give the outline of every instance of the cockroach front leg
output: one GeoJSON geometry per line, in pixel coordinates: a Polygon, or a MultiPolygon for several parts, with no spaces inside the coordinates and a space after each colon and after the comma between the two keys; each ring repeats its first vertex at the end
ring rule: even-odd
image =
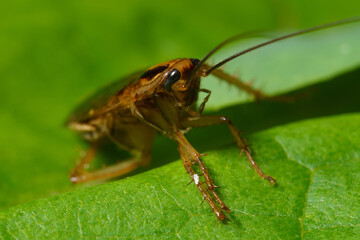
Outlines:
{"type": "Polygon", "coordinates": [[[202,103],[200,104],[199,109],[199,116],[202,113],[205,107],[205,105],[208,101],[210,97],[211,93],[211,91],[207,89],[199,89],[199,91],[206,93],[207,93],[207,94],[202,103]]]}
{"type": "Polygon", "coordinates": [[[178,146],[179,152],[185,168],[191,177],[204,198],[208,203],[220,221],[221,220],[227,219],[226,215],[221,211],[223,210],[229,213],[230,212],[229,208],[225,205],[219,196],[214,189],[217,186],[214,186],[207,169],[201,159],[199,154],[191,145],[180,131],[177,131],[175,134],[176,141],[178,142],[178,146]],[[199,165],[203,178],[204,176],[206,187],[200,180],[200,176],[192,169],[195,164],[199,165]],[[209,194],[212,193],[213,197],[209,194]],[[219,206],[215,203],[218,202],[219,206]],[[214,201],[213,196],[215,199],[214,201]]]}
{"type": "Polygon", "coordinates": [[[211,93],[211,91],[207,89],[199,89],[200,92],[208,93],[207,94],[202,103],[200,104],[198,112],[197,112],[193,110],[188,106],[183,108],[187,113],[189,113],[190,116],[196,117],[200,116],[203,111],[205,107],[205,105],[208,101],[210,97],[211,93]]]}
{"type": "Polygon", "coordinates": [[[241,137],[239,130],[233,124],[230,119],[225,116],[203,116],[199,117],[192,117],[185,119],[182,121],[183,127],[194,127],[209,126],[219,124],[227,124],[228,127],[234,139],[237,144],[241,149],[241,153],[245,153],[251,165],[260,176],[263,179],[267,179],[270,183],[271,184],[276,184],[276,180],[272,177],[264,173],[259,167],[253,158],[251,154],[250,148],[248,146],[245,139],[241,137]]]}

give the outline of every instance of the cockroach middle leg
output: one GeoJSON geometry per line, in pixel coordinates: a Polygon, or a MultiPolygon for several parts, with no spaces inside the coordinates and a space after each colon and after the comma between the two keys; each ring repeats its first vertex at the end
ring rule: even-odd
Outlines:
{"type": "Polygon", "coordinates": [[[227,116],[201,116],[199,117],[192,117],[182,120],[183,127],[196,127],[209,126],[219,124],[227,124],[228,127],[234,139],[237,144],[241,149],[241,153],[246,153],[247,158],[251,165],[262,179],[266,179],[272,184],[276,184],[276,180],[272,177],[264,173],[260,168],[252,157],[250,149],[247,144],[245,139],[241,136],[239,131],[227,116]]]}
{"type": "Polygon", "coordinates": [[[221,220],[227,219],[226,215],[221,211],[224,210],[230,212],[229,208],[226,206],[219,196],[214,190],[215,186],[214,186],[210,177],[207,169],[201,159],[199,154],[191,145],[180,131],[177,131],[175,135],[178,145],[179,152],[185,168],[191,177],[204,198],[208,203],[217,217],[221,220]],[[202,173],[203,177],[204,177],[206,186],[200,181],[199,175],[195,173],[192,167],[194,164],[198,164],[202,173]],[[210,194],[210,191],[215,199],[215,201],[210,194]],[[216,202],[220,205],[220,209],[216,203],[216,202]]]}

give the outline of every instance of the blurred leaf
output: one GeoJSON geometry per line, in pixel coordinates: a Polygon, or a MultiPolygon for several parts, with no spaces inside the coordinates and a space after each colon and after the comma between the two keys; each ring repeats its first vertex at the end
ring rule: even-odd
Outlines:
{"type": "MultiPolygon", "coordinates": [[[[31,203],[4,211],[5,225],[0,225],[5,237],[19,233],[11,231],[17,227],[10,224],[20,215],[12,216],[19,209],[26,211],[19,226],[28,220],[29,226],[20,230],[30,234],[26,229],[39,229],[32,224],[39,216],[50,221],[42,227],[55,231],[53,237],[63,238],[55,227],[61,222],[69,235],[78,231],[77,225],[69,226],[67,220],[73,221],[71,214],[79,207],[79,219],[86,222],[87,210],[74,202],[66,202],[70,210],[61,207],[60,199],[76,199],[94,190],[100,196],[88,195],[94,200],[96,212],[91,220],[106,223],[108,214],[114,218],[127,216],[110,215],[108,202],[117,206],[122,202],[119,195],[113,198],[100,194],[104,189],[115,195],[117,183],[125,189],[126,183],[133,182],[133,177],[112,184],[76,191],[83,186],[72,186],[67,177],[79,154],[78,148],[82,143],[71,133],[62,127],[64,120],[74,106],[90,92],[110,81],[159,62],[180,57],[202,57],[214,46],[228,37],[238,33],[256,29],[301,29],[357,15],[360,3],[346,0],[339,2],[300,0],[260,1],[224,1],[220,4],[216,3],[185,0],[181,2],[162,1],[150,2],[138,1],[124,2],[111,0],[102,2],[92,0],[82,1],[41,1],[16,0],[0,2],[0,46],[1,50],[0,67],[0,209],[37,199],[73,190],[69,195],[56,197],[49,200],[55,207],[53,216],[46,204],[47,200],[31,203]],[[105,218],[96,218],[102,213],[96,206],[104,206],[105,218]],[[56,213],[60,218],[54,220],[56,213]]],[[[359,24],[353,24],[292,39],[245,56],[226,67],[229,72],[234,73],[268,93],[275,94],[296,90],[292,95],[305,94],[305,98],[290,104],[269,102],[234,104],[239,102],[239,92],[233,89],[228,92],[227,86],[209,78],[204,82],[214,92],[206,109],[211,114],[223,114],[230,117],[240,130],[248,134],[269,128],[305,119],[360,111],[359,79],[360,69],[351,70],[359,64],[359,24]]],[[[232,140],[224,126],[215,126],[210,128],[193,129],[188,135],[189,140],[201,152],[212,152],[215,158],[211,155],[206,160],[212,168],[217,181],[224,187],[221,192],[233,210],[232,223],[220,229],[236,229],[246,235],[246,230],[255,226],[268,226],[265,221],[254,216],[240,214],[242,201],[237,203],[231,195],[240,189],[227,182],[231,176],[217,174],[219,161],[214,162],[216,157],[222,154],[237,158],[236,149],[224,149],[232,140]]],[[[165,188],[191,197],[200,195],[191,187],[183,188],[187,179],[180,162],[165,165],[179,158],[175,143],[160,136],[154,143],[153,168],[164,166],[163,173],[156,170],[143,174],[149,169],[140,169],[134,172],[138,188],[142,191],[141,177],[162,176],[168,171],[174,172],[174,182],[162,183],[165,188]],[[176,182],[178,171],[182,174],[176,182]]],[[[191,212],[179,210],[180,225],[184,227],[184,219],[198,212],[200,220],[193,217],[181,233],[188,233],[190,227],[197,226],[194,221],[207,222],[214,217],[206,206],[199,208],[196,201],[188,205],[191,212]]],[[[280,221],[275,215],[266,217],[276,229],[281,227],[284,235],[291,232],[291,226],[298,220],[280,221]]],[[[111,147],[102,151],[98,158],[99,163],[122,159],[122,153],[111,147]]],[[[255,42],[251,40],[230,46],[220,51],[218,57],[226,56],[255,42]]],[[[278,191],[267,186],[248,170],[253,179],[248,185],[255,193],[261,186],[271,193],[278,191]]],[[[142,199],[134,198],[131,208],[138,209],[152,201],[145,193],[142,199]]],[[[340,233],[346,237],[356,232],[356,226],[350,225],[340,233]]],[[[203,224],[203,229],[210,234],[218,229],[214,224],[203,224]]],[[[164,208],[177,209],[170,196],[163,201],[171,201],[164,208]]],[[[258,199],[262,199],[262,190],[250,200],[256,203],[258,199]]],[[[332,235],[331,227],[321,232],[324,237],[332,235]]],[[[155,177],[147,186],[159,187],[155,177]]],[[[104,230],[94,223],[96,234],[104,230]]],[[[319,232],[311,230],[307,235],[319,236],[319,232]]],[[[273,169],[260,160],[266,171],[273,169]]],[[[137,218],[130,221],[132,227],[143,222],[134,223],[137,218]]],[[[237,182],[250,180],[238,176],[237,182]]],[[[348,192],[353,199],[357,192],[348,192]]],[[[314,218],[322,217],[321,213],[315,213],[314,218]]],[[[310,230],[317,224],[309,222],[310,230]]],[[[256,146],[256,136],[250,142],[256,146]]],[[[160,224],[162,220],[154,220],[153,224],[160,224]]],[[[248,165],[244,162],[242,167],[248,169],[248,165]]],[[[168,229],[163,225],[157,229],[168,229]]],[[[127,192],[140,192],[134,189],[127,192]]]]}
{"type": "Polygon", "coordinates": [[[245,157],[240,158],[238,149],[231,147],[212,151],[204,159],[218,185],[222,186],[219,192],[232,211],[230,215],[231,222],[225,225],[217,223],[216,218],[207,204],[200,206],[201,198],[194,184],[186,186],[189,176],[185,175],[181,160],[139,175],[119,181],[88,188],[42,200],[35,201],[8,209],[1,214],[0,231],[4,239],[14,238],[19,239],[100,238],[130,238],[143,239],[166,238],[183,238],[201,239],[213,237],[227,239],[238,237],[249,239],[279,238],[284,239],[299,239],[303,237],[308,239],[333,238],[344,236],[358,237],[358,227],[360,212],[359,184],[360,174],[359,160],[360,154],[360,132],[355,130],[359,128],[360,114],[347,115],[309,120],[275,128],[252,135],[249,140],[252,144],[254,155],[261,167],[278,180],[279,186],[272,187],[258,177],[248,163],[245,157]]]}
{"type": "MultiPolygon", "coordinates": [[[[234,74],[241,79],[246,81],[254,87],[260,89],[268,94],[273,95],[286,92],[320,82],[329,80],[335,76],[353,69],[360,65],[360,48],[357,46],[360,38],[360,23],[355,23],[345,26],[337,27],[306,34],[278,42],[246,54],[225,65],[226,71],[234,74]]],[[[221,82],[214,78],[207,78],[202,81],[202,87],[209,89],[213,89],[211,98],[207,105],[207,109],[218,109],[241,102],[250,98],[245,94],[240,95],[237,89],[221,82]]],[[[211,62],[215,63],[235,53],[270,39],[263,39],[261,40],[246,40],[221,52],[211,62]]],[[[286,35],[284,33],[273,35],[275,36],[286,35]]]]}

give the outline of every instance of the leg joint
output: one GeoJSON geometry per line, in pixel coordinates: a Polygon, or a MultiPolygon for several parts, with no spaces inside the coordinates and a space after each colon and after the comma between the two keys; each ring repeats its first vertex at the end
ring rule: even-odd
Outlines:
{"type": "Polygon", "coordinates": [[[232,124],[232,122],[228,117],[224,116],[220,116],[220,118],[221,122],[229,124],[232,124]]]}

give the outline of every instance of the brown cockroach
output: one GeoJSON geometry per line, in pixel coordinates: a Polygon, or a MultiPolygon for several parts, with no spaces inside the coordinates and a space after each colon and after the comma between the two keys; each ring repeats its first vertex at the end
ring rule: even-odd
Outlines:
{"type": "Polygon", "coordinates": [[[251,165],[262,179],[267,179],[271,184],[275,184],[276,180],[262,171],[253,158],[250,150],[245,140],[230,119],[225,116],[205,116],[201,115],[210,96],[210,90],[200,88],[200,79],[211,74],[259,99],[275,99],[248,85],[235,76],[227,73],[219,68],[226,63],[246,53],[275,42],[295,36],[338,25],[359,21],[360,17],[354,18],[319,26],[282,36],[262,43],[237,53],[211,66],[204,63],[210,56],[225,45],[247,35],[247,34],[238,35],[223,42],[207,54],[201,61],[193,58],[181,58],[165,62],[151,67],[145,71],[137,73],[106,87],[75,109],[67,122],[67,126],[80,134],[86,140],[90,142],[90,147],[71,173],[70,180],[74,183],[78,183],[121,176],[141,166],[146,166],[150,165],[152,143],[157,131],[177,142],[179,152],[185,168],[192,180],[219,220],[228,219],[224,212],[230,212],[230,210],[221,199],[215,190],[216,186],[211,178],[199,152],[198,153],[183,135],[193,127],[211,126],[217,124],[226,124],[241,152],[245,154],[251,165]],[[101,140],[109,139],[122,148],[132,153],[132,157],[108,167],[92,171],[86,171],[86,166],[92,161],[101,140]],[[199,92],[208,93],[196,112],[195,107],[199,92]]]}

